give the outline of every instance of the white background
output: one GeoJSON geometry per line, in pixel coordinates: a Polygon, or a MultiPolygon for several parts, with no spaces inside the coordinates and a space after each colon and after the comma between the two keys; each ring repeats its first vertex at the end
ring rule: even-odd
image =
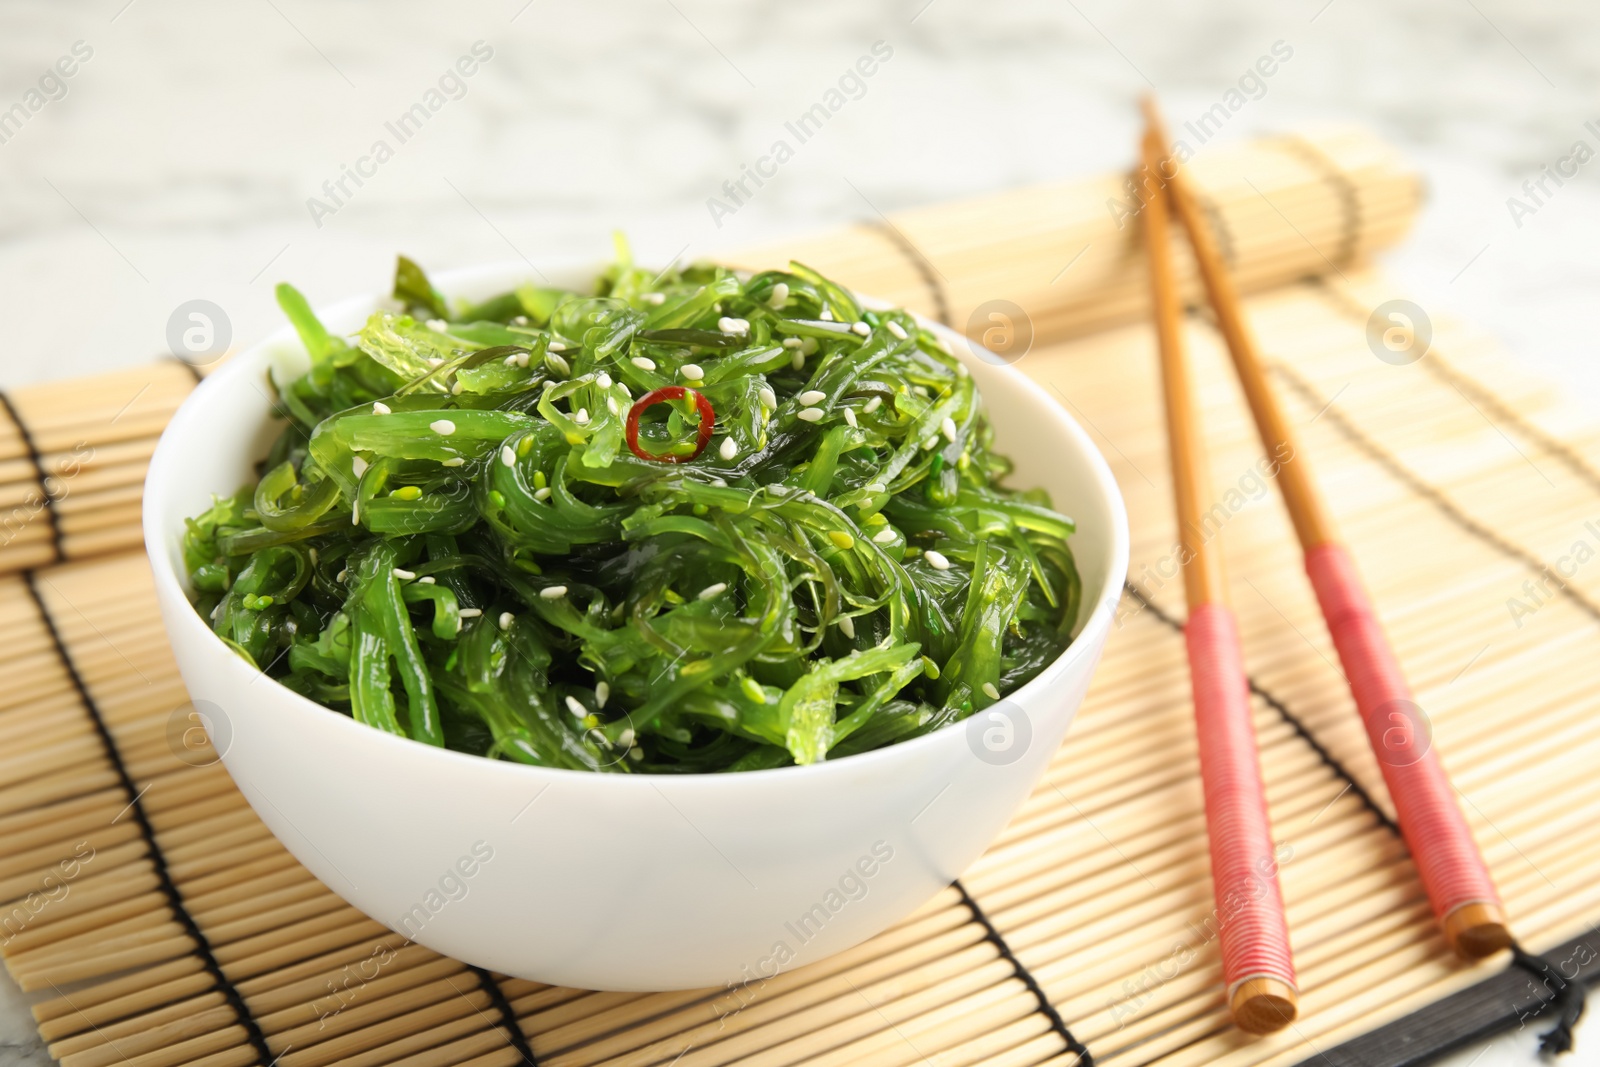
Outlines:
{"type": "MultiPolygon", "coordinates": [[[[863,219],[879,211],[1127,166],[1136,140],[1135,96],[1154,86],[1174,119],[1204,111],[1278,40],[1294,54],[1229,125],[1225,137],[1331,121],[1364,121],[1395,141],[1428,176],[1433,196],[1417,231],[1388,265],[1426,305],[1462,312],[1496,332],[1528,367],[1600,397],[1593,357],[1600,204],[1594,161],[1516,226],[1505,201],[1582,139],[1600,149],[1600,44],[1600,14],[1591,0],[1254,0],[1016,3],[910,0],[903,3],[662,0],[577,5],[544,0],[402,2],[95,0],[71,4],[0,3],[0,112],[17,102],[79,40],[94,54],[0,151],[0,385],[9,386],[146,362],[164,351],[168,315],[183,301],[204,297],[226,309],[236,343],[247,343],[278,323],[271,285],[290,279],[318,303],[385,285],[397,249],[435,269],[517,257],[537,262],[606,255],[612,228],[628,231],[642,260],[664,261],[863,219]],[[895,50],[865,89],[739,211],[716,226],[705,204],[880,39],[895,50]],[[453,62],[481,39],[494,57],[334,215],[314,225],[306,200],[360,156],[453,62]]],[[[0,1064],[45,1062],[24,1011],[0,1009],[0,1064]]],[[[1451,1061],[1484,1067],[1535,1062],[1533,1028],[1451,1061]]],[[[1600,1025],[1567,1062],[1600,1064],[1600,1025]]]]}

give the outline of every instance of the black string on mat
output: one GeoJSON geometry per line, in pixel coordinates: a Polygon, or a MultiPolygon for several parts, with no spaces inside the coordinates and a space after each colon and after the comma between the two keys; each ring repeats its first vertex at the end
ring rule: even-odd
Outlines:
{"type": "MultiPolygon", "coordinates": [[[[1512,543],[1468,515],[1440,491],[1403,464],[1399,459],[1359,429],[1299,375],[1281,363],[1270,363],[1267,368],[1288,384],[1307,404],[1322,411],[1327,421],[1338,429],[1353,444],[1418,495],[1426,499],[1464,530],[1504,554],[1522,563],[1540,576],[1550,570],[1549,566],[1531,553],[1512,543]]],[[[1569,584],[1556,586],[1559,592],[1596,620],[1600,620],[1600,606],[1569,584]]]]}
{"type": "Polygon", "coordinates": [[[147,855],[158,878],[158,887],[165,897],[172,915],[192,941],[204,969],[213,979],[215,987],[235,1014],[257,1056],[257,1067],[270,1067],[275,1058],[269,1047],[264,1033],[249,1011],[242,996],[220,967],[210,943],[189,912],[174,881],[141,800],[141,796],[101,712],[77,668],[38,588],[36,572],[29,570],[24,572],[27,586],[47,630],[59,660],[85,709],[129,801],[127,808],[138,827],[147,849],[147,855]]]}
{"type": "Polygon", "coordinates": [[[1337,253],[1331,260],[1332,264],[1343,265],[1354,261],[1358,248],[1363,224],[1359,192],[1347,173],[1319,145],[1301,135],[1285,135],[1267,139],[1264,144],[1281,150],[1313,168],[1333,190],[1340,203],[1343,222],[1337,253]]]}
{"type": "Polygon", "coordinates": [[[1012,965],[1015,975],[1035,998],[1037,1011],[1047,1019],[1052,1029],[1064,1042],[1069,1050],[1077,1056],[1081,1067],[1094,1067],[1094,1059],[1088,1048],[1073,1035],[1058,1012],[1048,999],[1036,979],[1017,958],[996,927],[959,880],[951,882],[974,921],[985,930],[985,939],[996,948],[1001,958],[1012,965]]]}
{"type": "Polygon", "coordinates": [[[912,265],[928,291],[934,306],[936,320],[946,326],[951,326],[949,301],[937,270],[932,263],[905,234],[886,219],[881,218],[870,223],[871,228],[887,237],[912,265]]]}
{"type": "MultiPolygon", "coordinates": [[[[1439,354],[1436,348],[1430,347],[1419,365],[1451,386],[1473,405],[1482,408],[1498,422],[1508,424],[1559,461],[1592,490],[1600,491],[1600,471],[1572,447],[1525,417],[1480,383],[1458,370],[1439,354]]],[[[1340,310],[1358,321],[1365,322],[1371,310],[1346,291],[1334,287],[1323,276],[1308,280],[1307,284],[1340,310]]]]}
{"type": "Polygon", "coordinates": [[[55,500],[48,487],[49,476],[43,458],[27,426],[21,418],[12,400],[4,390],[0,390],[0,406],[16,428],[36,474],[42,499],[42,509],[45,513],[50,527],[53,552],[57,561],[65,558],[62,530],[55,508],[55,500]]]}
{"type": "Polygon", "coordinates": [[[1540,1051],[1548,1057],[1570,1052],[1574,1045],[1574,1028],[1583,1015],[1586,1005],[1585,985],[1580,978],[1564,978],[1547,959],[1528,953],[1520,944],[1512,942],[1513,966],[1521,967],[1543,981],[1555,993],[1550,1005],[1559,1008],[1556,1026],[1540,1035],[1540,1051]]]}
{"type": "Polygon", "coordinates": [[[505,1032],[509,1043],[529,1067],[538,1067],[538,1062],[510,1003],[494,976],[484,968],[468,964],[468,969],[473,972],[500,1017],[500,1026],[505,1032]]]}

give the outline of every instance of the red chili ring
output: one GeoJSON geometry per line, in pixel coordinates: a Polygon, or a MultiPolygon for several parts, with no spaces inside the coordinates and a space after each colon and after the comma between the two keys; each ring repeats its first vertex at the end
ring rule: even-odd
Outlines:
{"type": "Polygon", "coordinates": [[[706,449],[713,432],[715,413],[713,406],[704,395],[681,386],[666,386],[647,393],[631,406],[625,422],[625,439],[630,450],[641,459],[658,462],[681,463],[695,459],[706,449]],[[655,404],[684,398],[689,395],[694,396],[700,420],[694,453],[688,455],[652,454],[639,445],[639,422],[642,412],[655,404]]]}

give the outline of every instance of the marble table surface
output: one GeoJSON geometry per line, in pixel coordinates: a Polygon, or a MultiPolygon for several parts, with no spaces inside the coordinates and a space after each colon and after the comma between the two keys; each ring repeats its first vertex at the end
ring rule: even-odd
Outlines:
{"type": "MultiPolygon", "coordinates": [[[[1600,13],[1590,0],[1216,0],[1203,6],[1172,0],[809,2],[459,0],[449,3],[282,0],[91,0],[65,5],[0,0],[0,117],[21,103],[26,114],[0,126],[0,301],[8,339],[0,349],[0,385],[11,386],[140,363],[165,350],[169,315],[188,299],[209,299],[225,310],[236,342],[248,342],[278,323],[270,286],[290,278],[317,303],[383,284],[397,247],[434,267],[519,258],[540,262],[605,255],[613,227],[627,231],[643,261],[688,256],[852,221],[882,211],[1128,165],[1136,132],[1135,96],[1154,86],[1172,116],[1199,114],[1279,41],[1293,52],[1224,136],[1353,120],[1379,129],[1426,172],[1433,195],[1415,233],[1387,264],[1424,304],[1471,315],[1533,370],[1600,394],[1592,339],[1600,280],[1600,190],[1588,164],[1535,200],[1523,189],[1583,142],[1600,148],[1600,13]],[[835,118],[738,211],[715,218],[705,203],[878,41],[892,53],[835,118]],[[385,131],[443,79],[444,103],[403,139],[385,131]],[[349,167],[368,172],[361,184],[327,193],[349,167]],[[381,163],[369,157],[379,138],[394,149],[381,163]]],[[[0,979],[0,1067],[47,1063],[16,990],[0,979]]],[[[1480,1067],[1535,1062],[1533,1026],[1450,1061],[1480,1067]]],[[[1600,1063],[1600,1026],[1590,1025],[1570,1063],[1600,1063]]]]}

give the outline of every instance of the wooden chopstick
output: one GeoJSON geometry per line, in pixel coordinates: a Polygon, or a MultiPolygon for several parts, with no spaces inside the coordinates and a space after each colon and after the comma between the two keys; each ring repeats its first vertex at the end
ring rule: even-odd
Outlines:
{"type": "MultiPolygon", "coordinates": [[[[1269,383],[1252,334],[1243,317],[1235,289],[1181,166],[1162,176],[1167,197],[1190,240],[1205,289],[1249,405],[1263,446],[1279,465],[1277,480],[1305,557],[1305,565],[1395,807],[1401,829],[1448,944],[1465,958],[1485,958],[1512,943],[1503,907],[1456,800],[1455,792],[1431,746],[1430,733],[1373,609],[1349,551],[1340,542],[1290,426],[1269,383]]],[[[1169,142],[1152,98],[1142,102],[1149,135],[1166,155],[1169,142]]]]}
{"type": "MultiPolygon", "coordinates": [[[[1196,722],[1216,909],[1208,923],[1219,938],[1229,1005],[1237,1026],[1250,1033],[1269,1033],[1290,1024],[1298,1012],[1297,981],[1293,966],[1237,624],[1228,603],[1221,551],[1206,534],[1203,517],[1210,506],[1210,485],[1198,413],[1184,349],[1171,256],[1167,202],[1158,188],[1142,207],[1157,339],[1188,617],[1185,633],[1196,722]]],[[[1141,141],[1145,173],[1158,174],[1166,163],[1165,150],[1152,132],[1141,141]]]]}

